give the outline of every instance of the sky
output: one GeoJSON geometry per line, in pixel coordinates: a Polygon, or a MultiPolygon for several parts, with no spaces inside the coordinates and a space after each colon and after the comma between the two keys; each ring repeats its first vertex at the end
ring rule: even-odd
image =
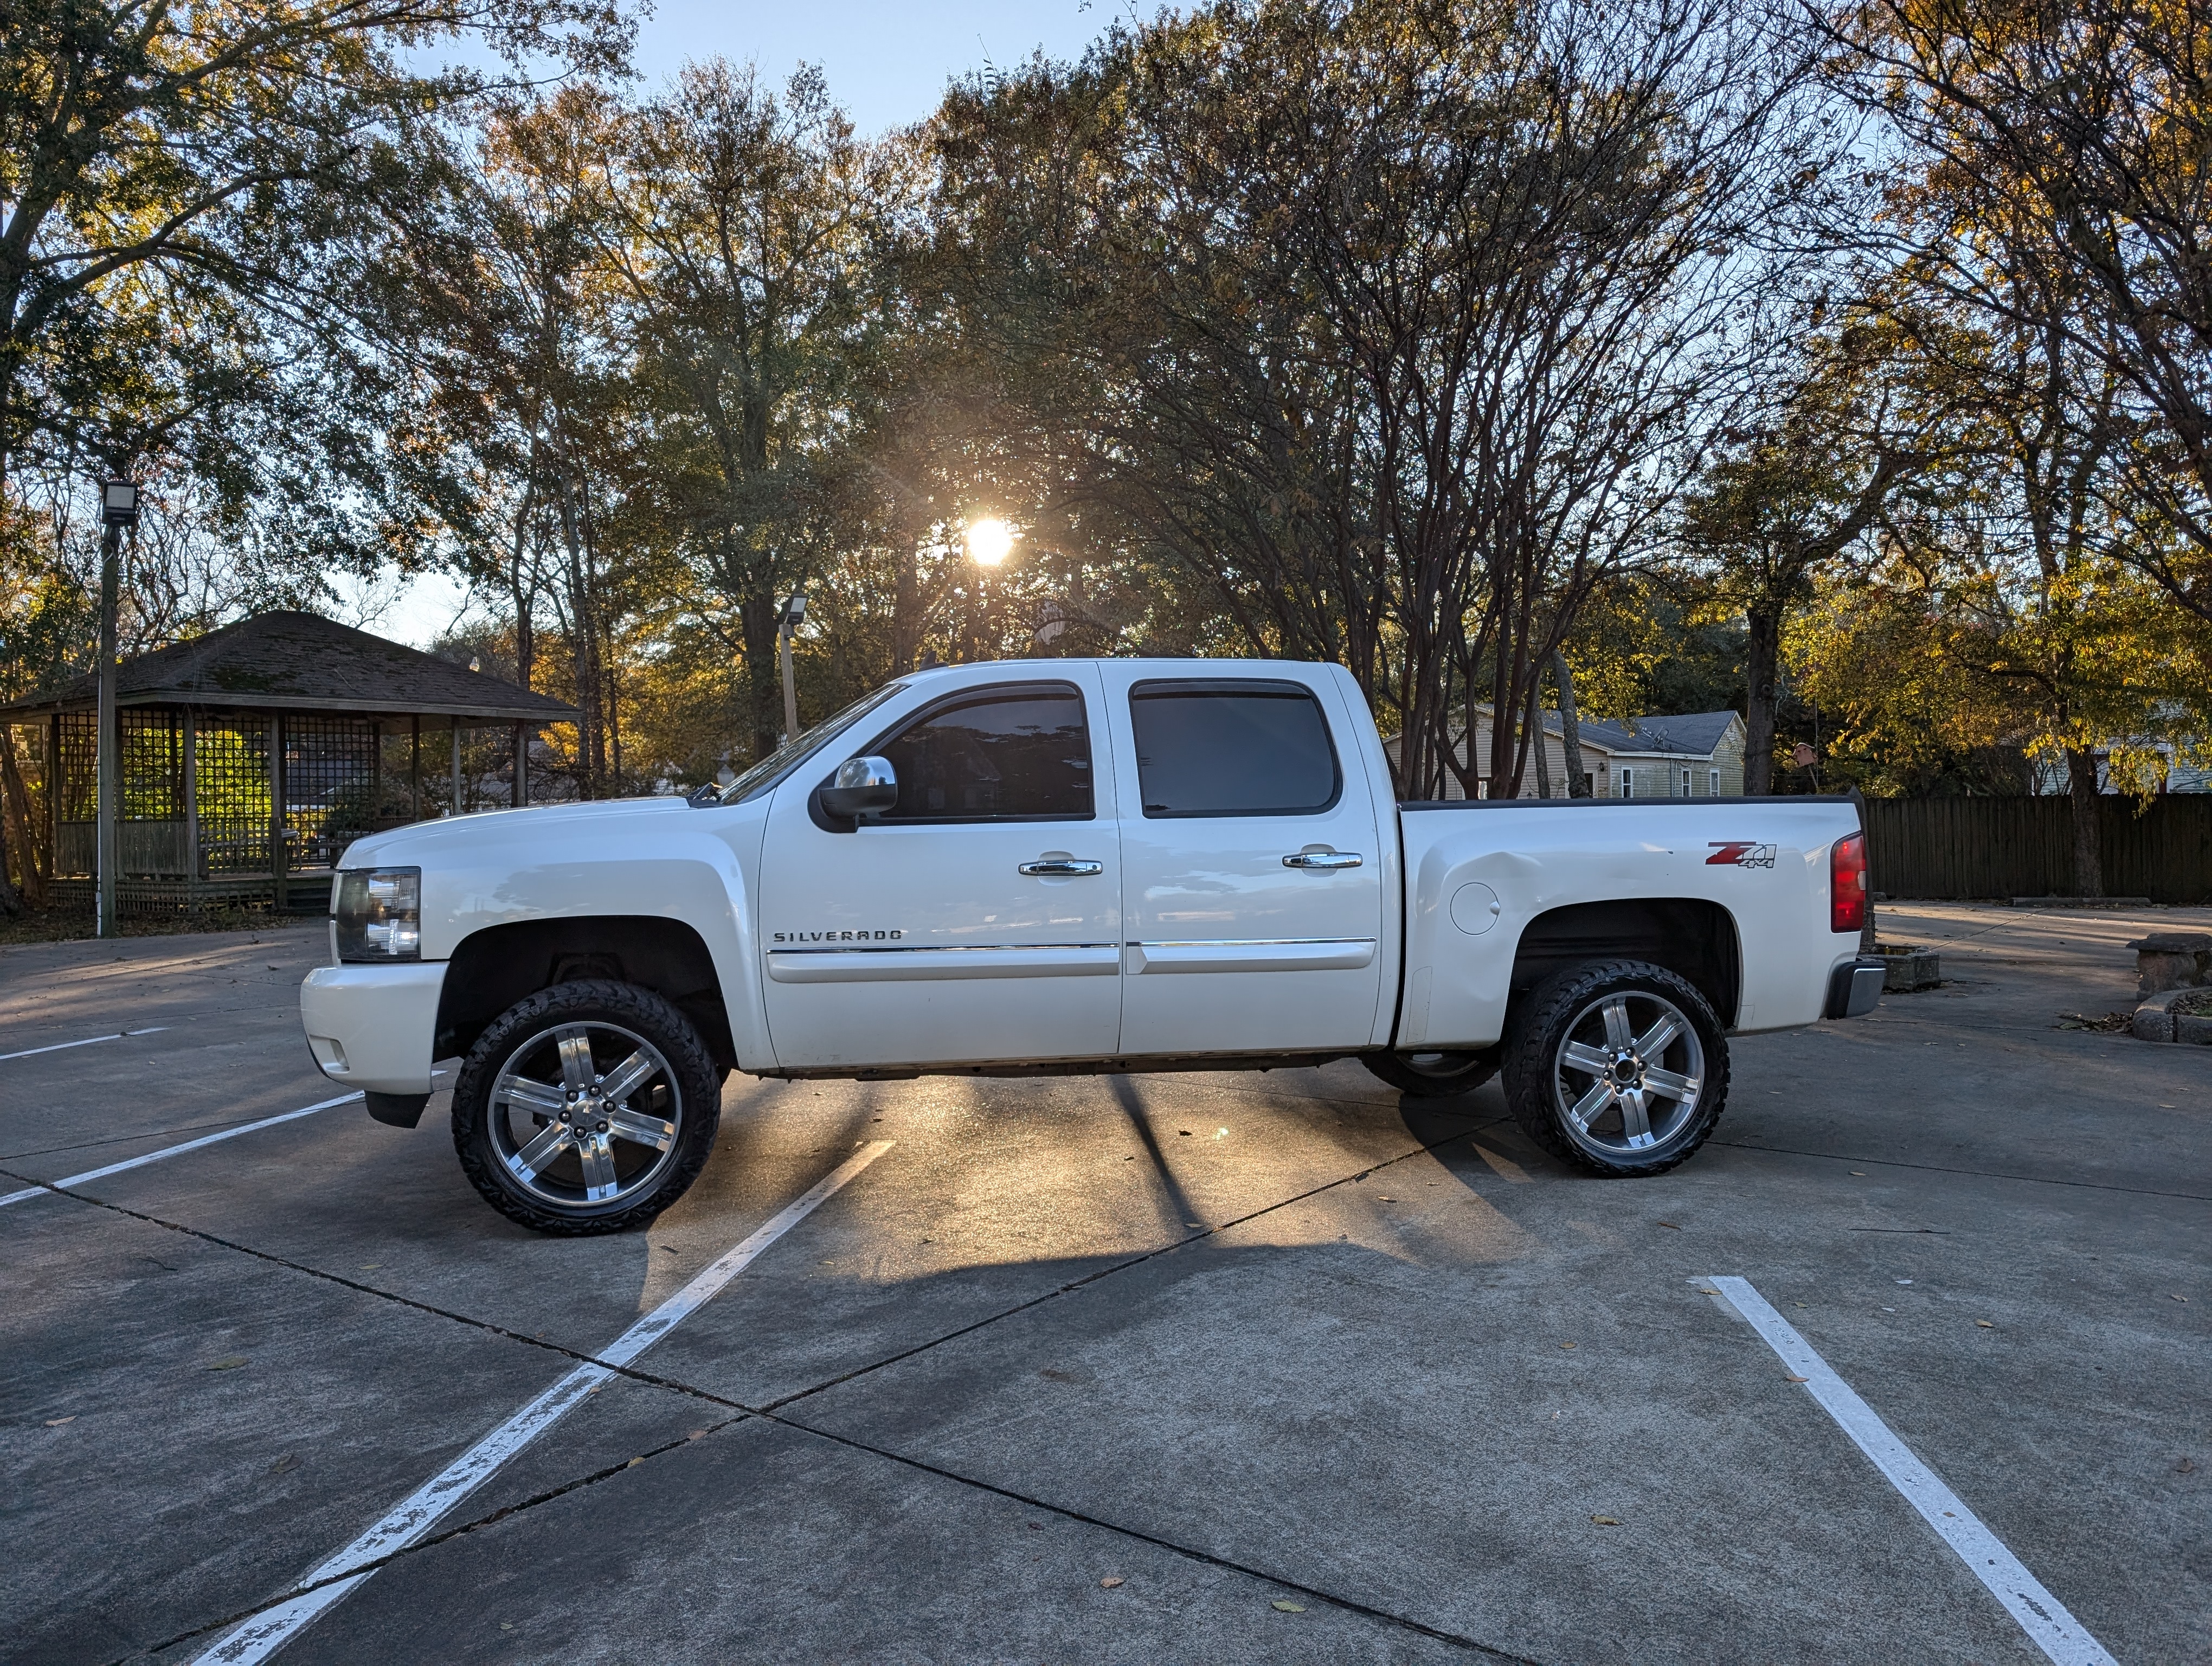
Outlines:
{"type": "MultiPolygon", "coordinates": [[[[662,0],[640,23],[634,61],[642,77],[637,90],[650,90],[674,76],[687,61],[720,56],[757,64],[764,79],[779,84],[802,62],[821,66],[830,93],[863,133],[873,134],[923,119],[934,108],[949,79],[981,70],[988,64],[1009,68],[1041,48],[1055,59],[1076,58],[1112,16],[1127,15],[1115,0],[950,0],[900,5],[892,0],[799,0],[799,3],[715,3],[715,0],[662,0]]],[[[348,587],[341,600],[371,630],[422,647],[453,626],[468,604],[462,587],[434,574],[405,581],[348,587]]]]}

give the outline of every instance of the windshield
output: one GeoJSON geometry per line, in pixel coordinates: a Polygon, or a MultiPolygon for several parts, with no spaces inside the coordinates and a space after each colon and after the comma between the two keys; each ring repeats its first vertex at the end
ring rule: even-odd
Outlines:
{"type": "Polygon", "coordinates": [[[874,690],[792,739],[742,773],[709,802],[726,805],[741,804],[772,790],[821,745],[865,714],[903,690],[904,684],[894,682],[874,690]]]}

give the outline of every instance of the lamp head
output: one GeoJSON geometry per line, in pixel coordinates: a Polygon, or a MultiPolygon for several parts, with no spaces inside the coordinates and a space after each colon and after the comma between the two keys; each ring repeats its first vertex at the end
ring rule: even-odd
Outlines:
{"type": "Polygon", "coordinates": [[[102,483],[102,520],[105,526],[111,527],[131,527],[137,525],[139,516],[139,489],[133,481],[119,477],[107,479],[102,483]]]}

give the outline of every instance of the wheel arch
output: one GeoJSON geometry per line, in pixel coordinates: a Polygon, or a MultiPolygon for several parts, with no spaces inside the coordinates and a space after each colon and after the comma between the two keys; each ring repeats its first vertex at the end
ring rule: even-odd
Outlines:
{"type": "Polygon", "coordinates": [[[1633,959],[1661,965],[1685,978],[1705,997],[1725,1029],[1734,1027],[1740,1007],[1742,982],[1742,949],[1736,922],[1728,909],[1706,898],[1650,897],[1606,900],[1565,905],[1539,915],[1523,929],[1516,946],[1510,999],[1517,1002],[1552,976],[1571,966],[1592,960],[1633,959]]]}
{"type": "Polygon", "coordinates": [[[498,1015],[537,991],[574,979],[602,976],[648,988],[670,1001],[696,1027],[717,1067],[727,1072],[738,1063],[724,992],[706,942],[687,922],[659,915],[586,915],[495,924],[470,933],[455,947],[443,982],[436,1021],[435,1057],[464,1055],[498,1015]]]}

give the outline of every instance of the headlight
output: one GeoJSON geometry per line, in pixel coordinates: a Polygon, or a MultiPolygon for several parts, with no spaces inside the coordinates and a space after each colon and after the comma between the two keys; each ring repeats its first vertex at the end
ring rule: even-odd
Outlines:
{"type": "Polygon", "coordinates": [[[335,906],[336,942],[341,962],[369,963],[417,960],[420,957],[420,868],[390,867],[340,873],[335,906]]]}

